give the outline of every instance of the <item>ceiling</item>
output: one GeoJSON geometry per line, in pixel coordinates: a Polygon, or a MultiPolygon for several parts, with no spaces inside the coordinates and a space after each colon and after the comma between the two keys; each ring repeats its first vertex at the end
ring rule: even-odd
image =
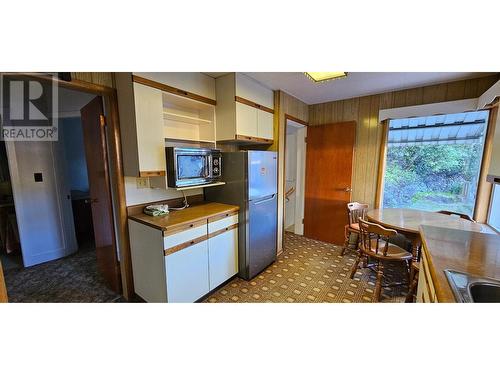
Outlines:
{"type": "MultiPolygon", "coordinates": [[[[282,90],[308,104],[314,104],[363,96],[441,83],[489,75],[492,73],[448,72],[350,72],[346,78],[320,83],[314,83],[301,72],[250,72],[245,74],[253,78],[269,88],[275,90],[282,90]]],[[[214,78],[228,73],[222,72],[206,73],[214,78]]]]}

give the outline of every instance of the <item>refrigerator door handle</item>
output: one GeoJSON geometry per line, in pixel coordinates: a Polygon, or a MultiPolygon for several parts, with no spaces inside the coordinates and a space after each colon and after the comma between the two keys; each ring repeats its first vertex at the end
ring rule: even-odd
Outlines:
{"type": "Polygon", "coordinates": [[[272,200],[274,199],[276,194],[272,194],[269,198],[258,201],[254,201],[254,205],[258,205],[272,200]]]}

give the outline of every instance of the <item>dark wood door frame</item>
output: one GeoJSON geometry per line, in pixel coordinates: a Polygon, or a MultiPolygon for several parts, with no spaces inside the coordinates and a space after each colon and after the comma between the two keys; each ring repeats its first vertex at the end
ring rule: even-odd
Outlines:
{"type": "MultiPolygon", "coordinates": [[[[44,79],[57,83],[59,87],[98,95],[103,98],[105,112],[109,135],[108,139],[110,171],[110,176],[112,181],[116,182],[116,186],[114,203],[118,218],[116,223],[117,233],[117,245],[119,249],[120,259],[120,266],[122,290],[124,297],[128,300],[132,298],[134,293],[133,279],[128,231],[127,212],[125,194],[125,186],[123,169],[120,128],[119,121],[117,95],[116,89],[109,87],[75,79],[70,81],[65,81],[48,75],[46,76],[35,75],[37,79],[44,79]]],[[[21,74],[29,78],[29,74],[21,74]]]]}

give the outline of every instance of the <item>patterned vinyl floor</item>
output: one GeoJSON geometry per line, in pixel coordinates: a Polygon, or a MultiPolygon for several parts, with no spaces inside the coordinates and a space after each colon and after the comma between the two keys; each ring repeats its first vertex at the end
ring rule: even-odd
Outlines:
{"type": "Polygon", "coordinates": [[[110,302],[119,301],[121,296],[109,289],[105,284],[97,269],[97,261],[94,249],[85,249],[67,257],[26,268],[9,269],[4,272],[9,302],[110,302]]]}
{"type": "MultiPolygon", "coordinates": [[[[375,285],[375,273],[368,269],[359,269],[353,280],[349,278],[350,269],[355,259],[355,252],[349,249],[344,256],[340,255],[341,248],[334,245],[310,239],[287,232],[285,236],[284,250],[275,263],[271,265],[251,281],[247,281],[237,278],[218,290],[208,297],[204,302],[285,302],[293,303],[306,302],[371,302],[375,285]]],[[[381,302],[403,302],[407,291],[406,282],[403,286],[383,288],[381,302]]],[[[386,267],[387,281],[406,281],[406,273],[401,266],[386,267]]]]}

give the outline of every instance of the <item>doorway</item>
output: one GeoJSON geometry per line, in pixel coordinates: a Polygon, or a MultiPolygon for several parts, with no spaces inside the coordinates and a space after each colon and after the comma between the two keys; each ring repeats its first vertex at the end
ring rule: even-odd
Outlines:
{"type": "Polygon", "coordinates": [[[58,142],[6,142],[7,156],[10,173],[22,262],[22,267],[6,271],[5,277],[10,301],[64,302],[79,301],[93,302],[106,301],[117,297],[121,286],[113,214],[106,130],[103,121],[103,100],[102,96],[59,87],[58,142]],[[37,286],[29,282],[36,279],[37,286]],[[49,299],[40,299],[45,294],[49,299]]]}
{"type": "Polygon", "coordinates": [[[306,144],[307,126],[289,119],[286,119],[285,161],[285,194],[284,217],[284,223],[285,231],[300,235],[304,235],[304,226],[303,222],[304,214],[304,201],[306,154],[306,144]]]}

